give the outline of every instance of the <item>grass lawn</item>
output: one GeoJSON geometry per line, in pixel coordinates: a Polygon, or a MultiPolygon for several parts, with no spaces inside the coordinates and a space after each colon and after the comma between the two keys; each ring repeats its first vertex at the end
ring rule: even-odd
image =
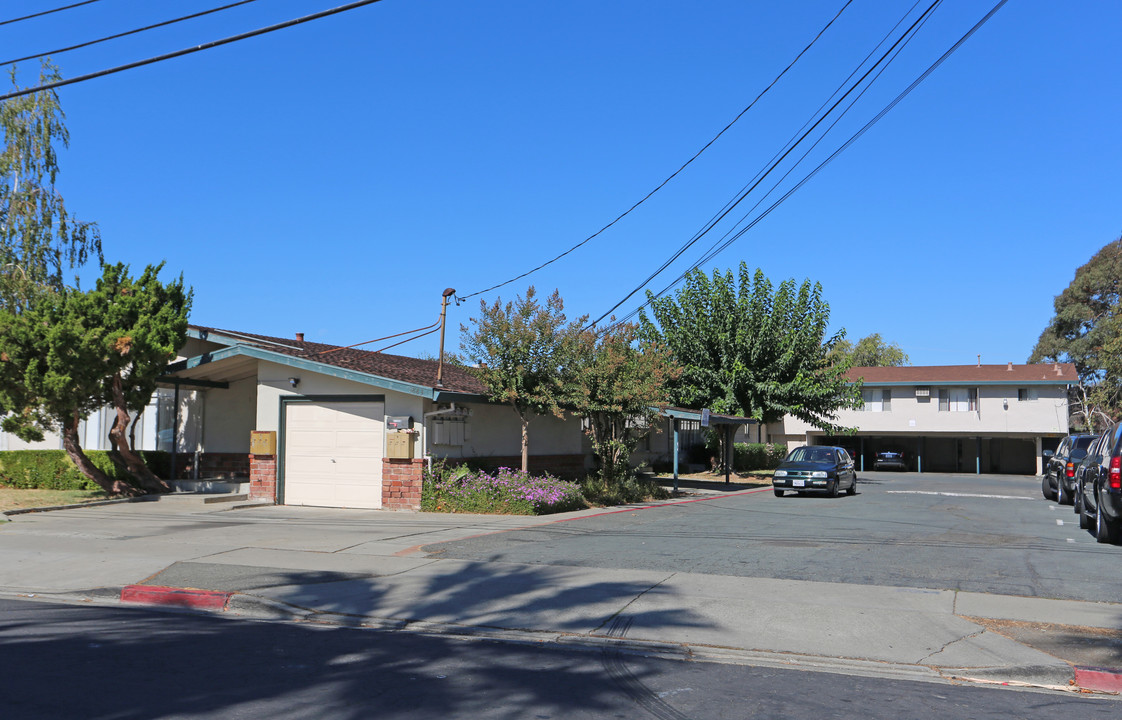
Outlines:
{"type": "Polygon", "coordinates": [[[0,486],[0,512],[9,510],[66,505],[91,502],[109,499],[108,495],[101,491],[89,490],[52,490],[13,488],[0,486]]]}

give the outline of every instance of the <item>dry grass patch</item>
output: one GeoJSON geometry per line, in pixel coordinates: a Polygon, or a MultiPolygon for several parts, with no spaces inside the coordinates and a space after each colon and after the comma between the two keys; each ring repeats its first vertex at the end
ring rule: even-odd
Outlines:
{"type": "Polygon", "coordinates": [[[93,502],[110,499],[108,495],[99,490],[54,490],[13,488],[0,486],[0,512],[11,510],[67,505],[93,502]]]}

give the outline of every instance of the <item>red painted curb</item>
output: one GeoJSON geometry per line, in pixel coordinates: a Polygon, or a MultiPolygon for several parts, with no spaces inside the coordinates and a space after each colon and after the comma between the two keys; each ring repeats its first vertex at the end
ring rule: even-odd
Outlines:
{"type": "Polygon", "coordinates": [[[197,609],[218,610],[224,610],[231,593],[159,586],[129,585],[122,589],[120,597],[121,602],[152,605],[185,607],[197,609]]]}
{"type": "Polygon", "coordinates": [[[1087,689],[1108,692],[1122,692],[1122,671],[1107,668],[1081,667],[1076,666],[1075,671],[1075,682],[1077,686],[1087,689]]]}

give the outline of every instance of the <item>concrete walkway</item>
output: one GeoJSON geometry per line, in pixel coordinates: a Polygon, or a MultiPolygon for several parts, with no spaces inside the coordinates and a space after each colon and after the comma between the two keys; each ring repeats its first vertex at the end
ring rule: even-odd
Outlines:
{"type": "Polygon", "coordinates": [[[1063,617],[1070,624],[1114,630],[1122,629],[1122,605],[933,590],[667,572],[446,560],[420,549],[433,543],[557,522],[621,509],[585,511],[541,518],[453,515],[263,506],[226,509],[182,495],[161,500],[19,515],[0,527],[0,595],[103,602],[137,602],[213,609],[244,617],[290,619],[501,638],[509,640],[604,646],[668,656],[927,680],[964,680],[1113,691],[1122,690],[1122,671],[1090,668],[1023,645],[968,618],[982,618],[1047,623],[1063,617]]]}

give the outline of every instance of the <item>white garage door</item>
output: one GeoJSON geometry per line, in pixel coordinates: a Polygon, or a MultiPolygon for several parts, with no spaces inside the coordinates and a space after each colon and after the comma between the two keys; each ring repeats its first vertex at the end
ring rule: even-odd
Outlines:
{"type": "Polygon", "coordinates": [[[332,507],[381,508],[384,402],[325,402],[320,403],[290,403],[286,409],[283,502],[287,504],[332,507]]]}

